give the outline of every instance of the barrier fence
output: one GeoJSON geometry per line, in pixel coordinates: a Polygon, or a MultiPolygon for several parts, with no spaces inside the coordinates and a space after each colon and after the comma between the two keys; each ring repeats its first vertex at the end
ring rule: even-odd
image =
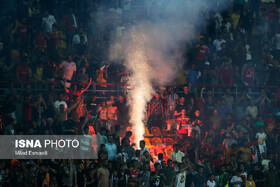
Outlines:
{"type": "MultiPolygon", "coordinates": [[[[51,85],[54,85],[54,90],[58,92],[62,92],[64,90],[61,81],[51,82],[13,82],[11,83],[7,81],[0,81],[0,96],[3,97],[8,94],[12,87],[16,91],[23,91],[27,89],[31,89],[31,91],[38,92],[46,92],[50,89],[51,85]]],[[[249,94],[253,96],[259,95],[261,89],[266,89],[270,95],[276,93],[278,86],[273,85],[259,86],[245,87],[247,86],[239,86],[227,87],[223,85],[203,85],[196,84],[192,85],[190,90],[200,93],[200,89],[204,87],[208,90],[212,90],[212,94],[213,98],[214,96],[223,94],[226,88],[231,88],[231,94],[237,98],[240,94],[242,90],[247,89],[249,94]]],[[[125,87],[125,83],[99,83],[93,82],[89,88],[86,92],[89,93],[97,94],[101,93],[105,93],[106,97],[98,96],[100,98],[105,98],[111,95],[118,96],[124,92],[125,87]]],[[[182,88],[186,85],[171,84],[159,85],[154,84],[156,90],[160,87],[172,87],[179,90],[179,92],[182,92],[182,88]]]]}

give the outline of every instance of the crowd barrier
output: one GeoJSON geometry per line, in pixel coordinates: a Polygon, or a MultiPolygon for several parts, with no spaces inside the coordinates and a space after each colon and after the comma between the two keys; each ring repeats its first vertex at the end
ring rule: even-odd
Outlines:
{"type": "MultiPolygon", "coordinates": [[[[222,85],[205,85],[193,84],[192,86],[193,90],[200,92],[200,88],[204,87],[208,90],[212,90],[213,98],[215,95],[219,95],[223,94],[226,88],[231,88],[231,94],[237,98],[240,94],[242,90],[247,89],[250,95],[258,95],[261,89],[265,89],[271,95],[275,94],[279,86],[274,85],[256,86],[249,87],[245,86],[235,86],[229,87],[222,85]]],[[[37,91],[43,92],[49,90],[50,85],[54,85],[56,91],[63,91],[63,87],[61,81],[50,82],[52,81],[36,82],[31,81],[27,82],[18,82],[0,81],[0,96],[5,96],[6,91],[12,87],[17,91],[25,91],[29,86],[31,90],[36,92],[37,91]]],[[[106,93],[106,95],[111,95],[118,96],[124,92],[125,87],[125,83],[99,83],[93,82],[87,91],[87,92],[98,93],[106,93]]],[[[175,84],[168,84],[160,85],[154,84],[155,88],[164,87],[173,87],[181,92],[184,85],[173,83],[175,84]]]]}

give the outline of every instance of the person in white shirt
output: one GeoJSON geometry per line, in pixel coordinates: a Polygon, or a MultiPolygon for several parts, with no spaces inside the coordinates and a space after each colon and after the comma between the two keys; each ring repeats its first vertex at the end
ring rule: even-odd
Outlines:
{"type": "Polygon", "coordinates": [[[257,141],[258,139],[258,145],[260,153],[261,154],[265,154],[266,150],[266,142],[267,136],[265,132],[264,133],[264,128],[265,127],[261,126],[259,127],[259,131],[256,135],[257,141]]]}
{"type": "Polygon", "coordinates": [[[104,145],[108,142],[106,135],[105,137],[106,129],[102,127],[101,126],[100,130],[97,130],[98,129],[100,128],[98,127],[96,127],[96,128],[97,132],[97,136],[98,146],[98,151],[99,149],[101,144],[105,144],[104,145]]]}
{"type": "Polygon", "coordinates": [[[212,173],[210,177],[208,181],[207,179],[207,185],[206,183],[207,187],[217,187],[217,185],[214,179],[215,179],[215,175],[213,174],[212,173]]]}
{"type": "Polygon", "coordinates": [[[142,140],[140,142],[140,156],[143,156],[144,154],[144,152],[148,151],[149,155],[150,154],[150,150],[146,147],[145,146],[145,142],[146,141],[142,140]]]}
{"type": "Polygon", "coordinates": [[[73,37],[73,45],[76,45],[80,43],[81,41],[80,37],[81,38],[82,35],[84,38],[84,44],[86,44],[88,40],[86,35],[84,33],[83,28],[79,28],[79,30],[73,37]]]}
{"type": "Polygon", "coordinates": [[[237,171],[236,174],[237,175],[235,175],[231,178],[230,183],[232,187],[241,187],[242,185],[242,180],[240,171],[237,171]]]}
{"type": "MultiPolygon", "coordinates": [[[[59,65],[59,69],[62,69],[63,71],[62,79],[68,81],[70,81],[75,78],[76,72],[76,66],[75,62],[72,61],[72,57],[73,56],[69,55],[67,61],[64,61],[59,65]]],[[[69,88],[71,84],[67,82],[66,83],[66,87],[69,88]]],[[[62,81],[63,83],[65,82],[63,81],[62,81]]]]}
{"type": "Polygon", "coordinates": [[[176,162],[178,163],[182,163],[182,159],[185,155],[183,152],[179,151],[179,146],[178,144],[174,144],[173,146],[174,152],[171,153],[171,160],[176,162]]]}
{"type": "Polygon", "coordinates": [[[105,147],[108,154],[108,160],[112,161],[115,160],[115,159],[117,155],[117,147],[113,142],[113,137],[114,136],[110,135],[108,137],[108,143],[105,144],[105,147]]]}
{"type": "Polygon", "coordinates": [[[217,40],[216,38],[213,42],[214,47],[215,45],[216,51],[220,51],[222,49],[221,45],[224,43],[226,43],[226,42],[223,38],[222,40],[222,36],[220,33],[217,40]]]}
{"type": "Polygon", "coordinates": [[[175,185],[173,186],[178,187],[185,187],[187,171],[185,170],[188,168],[185,168],[184,164],[180,163],[179,166],[179,171],[176,172],[175,183],[175,185]]]}
{"type": "Polygon", "coordinates": [[[45,14],[43,18],[42,19],[42,26],[44,30],[48,33],[52,32],[52,29],[53,25],[56,21],[54,16],[49,14],[49,13],[47,10],[43,13],[45,14]]]}
{"type": "Polygon", "coordinates": [[[68,105],[67,104],[64,100],[64,96],[65,95],[61,94],[60,93],[59,98],[58,100],[54,102],[54,105],[57,110],[59,110],[60,105],[64,105],[64,110],[65,112],[68,108],[68,105]]]}

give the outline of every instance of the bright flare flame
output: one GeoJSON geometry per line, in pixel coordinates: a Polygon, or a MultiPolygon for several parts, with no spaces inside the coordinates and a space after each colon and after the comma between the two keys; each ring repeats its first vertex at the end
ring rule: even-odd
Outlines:
{"type": "Polygon", "coordinates": [[[128,104],[129,102],[131,116],[130,117],[130,122],[133,126],[132,130],[135,137],[135,142],[139,149],[139,140],[143,140],[144,136],[145,126],[143,122],[147,104],[151,99],[154,92],[152,85],[152,77],[153,77],[150,64],[149,64],[145,55],[145,49],[144,42],[145,38],[144,35],[133,35],[132,33],[133,47],[129,51],[127,55],[127,63],[126,65],[128,70],[132,73],[128,81],[128,85],[133,88],[128,94],[128,104]]]}

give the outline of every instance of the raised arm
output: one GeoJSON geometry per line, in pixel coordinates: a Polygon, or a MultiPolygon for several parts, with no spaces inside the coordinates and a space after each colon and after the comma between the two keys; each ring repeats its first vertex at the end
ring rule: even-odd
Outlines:
{"type": "Polygon", "coordinates": [[[200,95],[200,97],[203,103],[205,103],[205,100],[203,96],[203,93],[205,89],[205,88],[204,86],[201,90],[200,95]]]}
{"type": "Polygon", "coordinates": [[[83,93],[88,90],[88,89],[92,82],[92,78],[90,78],[90,82],[89,83],[85,89],[81,90],[81,93],[83,93]]]}
{"type": "Polygon", "coordinates": [[[70,107],[66,112],[69,113],[79,104],[80,107],[81,103],[81,99],[79,100],[70,107]]]}

